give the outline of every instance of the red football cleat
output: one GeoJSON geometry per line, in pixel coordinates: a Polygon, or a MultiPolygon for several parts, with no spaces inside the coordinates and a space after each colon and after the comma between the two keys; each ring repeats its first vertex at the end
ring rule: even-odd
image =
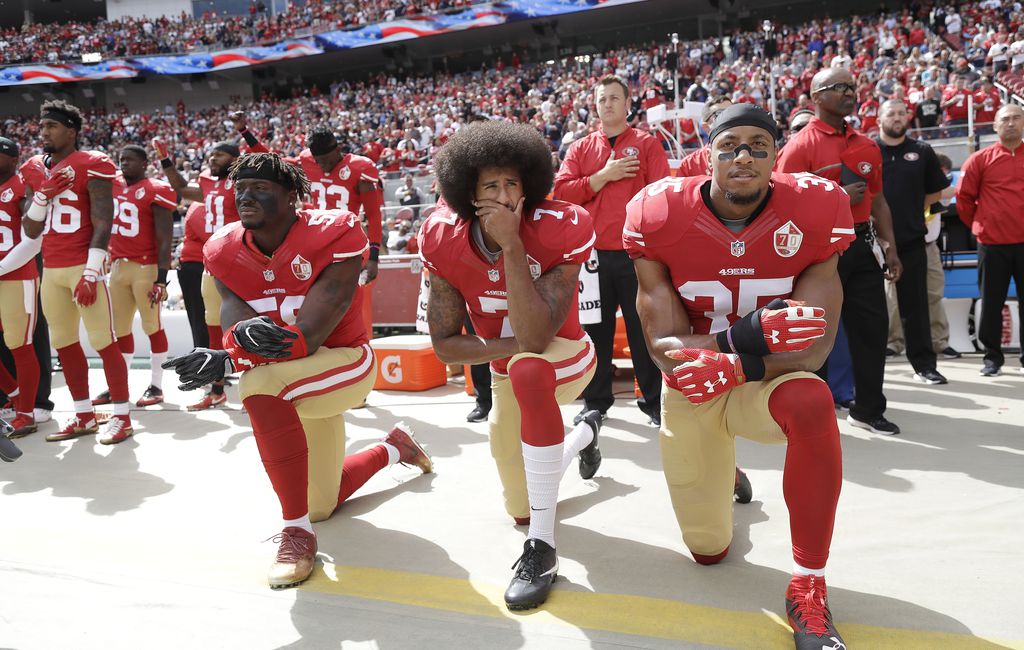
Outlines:
{"type": "Polygon", "coordinates": [[[37,431],[38,427],[33,415],[19,414],[9,423],[13,430],[7,437],[14,439],[21,438],[37,431]]]}
{"type": "Polygon", "coordinates": [[[409,466],[418,466],[424,474],[433,472],[432,460],[425,450],[416,440],[411,430],[403,423],[398,423],[388,435],[383,438],[384,442],[398,449],[400,453],[399,463],[409,466]]]}
{"type": "Polygon", "coordinates": [[[96,433],[98,430],[98,425],[94,413],[79,413],[64,426],[61,430],[46,437],[46,441],[61,441],[68,440],[87,435],[96,433]]]}
{"type": "Polygon", "coordinates": [[[162,403],[164,400],[162,389],[152,385],[147,388],[142,396],[136,403],[136,407],[145,407],[162,403]]]}
{"type": "Polygon", "coordinates": [[[280,589],[294,586],[303,582],[311,575],[314,566],[317,549],[316,534],[299,527],[286,527],[281,533],[273,537],[272,541],[280,543],[275,563],[271,567],[268,574],[268,584],[273,589],[280,589]]]}
{"type": "Polygon", "coordinates": [[[105,390],[90,401],[95,406],[102,405],[106,405],[111,403],[111,398],[109,390],[105,390]]]}
{"type": "Polygon", "coordinates": [[[105,425],[99,437],[100,443],[107,445],[120,443],[126,440],[133,435],[134,431],[129,416],[119,415],[115,415],[110,418],[105,425]]]}
{"type": "Polygon", "coordinates": [[[827,590],[824,577],[801,575],[794,575],[786,591],[786,606],[789,622],[792,629],[797,650],[828,648],[846,648],[845,644],[833,624],[830,610],[827,603],[827,590]]]}
{"type": "Polygon", "coordinates": [[[211,409],[226,405],[226,394],[217,395],[211,392],[207,394],[198,402],[187,407],[187,411],[198,411],[211,409]]]}

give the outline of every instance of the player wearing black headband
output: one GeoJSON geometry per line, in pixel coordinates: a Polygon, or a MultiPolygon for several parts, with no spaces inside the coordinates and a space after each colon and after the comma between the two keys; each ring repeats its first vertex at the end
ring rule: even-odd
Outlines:
{"type": "Polygon", "coordinates": [[[129,413],[127,368],[114,339],[107,286],[102,277],[112,225],[114,208],[112,184],[117,170],[109,157],[102,153],[78,149],[79,136],[83,126],[82,114],[77,107],[58,99],[42,104],[39,125],[44,154],[29,159],[22,167],[22,173],[34,194],[25,223],[25,233],[32,238],[45,231],[42,244],[43,268],[41,287],[42,308],[50,327],[51,341],[62,363],[69,390],[74,400],[76,415],[62,430],[47,437],[48,441],[59,441],[97,432],[97,420],[89,397],[88,364],[79,340],[79,322],[84,321],[91,345],[101,356],[114,413],[99,437],[104,444],[121,442],[133,433],[129,413]],[[52,185],[59,176],[70,181],[70,185],[58,193],[51,193],[52,185]]]}
{"type": "MultiPolygon", "coordinates": [[[[189,183],[176,169],[167,145],[158,139],[153,139],[152,144],[169,183],[184,199],[203,203],[205,208],[205,227],[202,232],[206,240],[221,227],[239,220],[233,183],[228,176],[229,168],[241,154],[237,143],[229,141],[217,142],[211,146],[206,159],[207,169],[202,172],[197,183],[189,183]]],[[[210,348],[219,349],[222,333],[220,317],[220,298],[211,276],[205,272],[200,276],[198,292],[193,275],[179,275],[183,296],[202,296],[210,348]]],[[[211,386],[211,391],[198,402],[188,406],[189,412],[214,408],[227,404],[223,382],[216,382],[211,386]]]]}
{"type": "Polygon", "coordinates": [[[360,296],[356,288],[367,240],[353,212],[338,210],[296,210],[297,203],[308,197],[309,183],[301,169],[271,153],[242,155],[231,168],[241,222],[220,229],[204,246],[205,262],[223,298],[224,350],[198,349],[165,365],[176,370],[185,390],[222,379],[227,372],[242,371],[239,392],[251,421],[261,458],[281,504],[285,522],[276,563],[271,568],[268,580],[274,589],[304,582],[312,570],[317,548],[311,522],[324,519],[373,474],[396,461],[418,466],[424,473],[432,471],[432,462],[408,431],[396,426],[378,445],[344,459],[345,437],[343,412],[362,403],[376,378],[375,361],[359,309],[360,296]]]}
{"type": "Polygon", "coordinates": [[[839,640],[827,603],[824,575],[842,477],[839,433],[828,386],[812,373],[822,365],[832,345],[843,296],[836,271],[838,256],[854,237],[848,197],[837,184],[810,174],[772,174],[778,133],[771,115],[753,105],[739,104],[724,110],[713,125],[710,141],[711,177],[668,178],[648,186],[629,203],[623,241],[635,263],[639,284],[638,309],[654,360],[663,370],[665,382],[661,439],[664,470],[683,539],[698,564],[715,564],[725,559],[732,539],[732,507],[736,435],[766,443],[788,443],[782,487],[790,517],[794,571],[786,596],[786,605],[798,650],[818,649],[839,640]]]}

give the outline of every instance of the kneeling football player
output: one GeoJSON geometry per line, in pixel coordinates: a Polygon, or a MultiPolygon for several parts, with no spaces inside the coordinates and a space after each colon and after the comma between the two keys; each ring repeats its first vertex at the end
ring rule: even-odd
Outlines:
{"type": "Polygon", "coordinates": [[[250,419],[262,462],[281,503],[284,522],[277,559],[269,571],[271,588],[287,587],[303,582],[312,571],[318,546],[311,522],[325,519],[374,473],[397,462],[415,465],[425,473],[432,471],[431,459],[408,431],[399,425],[377,445],[346,458],[343,412],[361,403],[375,382],[375,361],[360,312],[356,287],[367,240],[354,214],[345,210],[297,211],[294,205],[308,194],[309,184],[302,171],[272,153],[242,155],[230,169],[240,221],[220,229],[204,246],[205,263],[221,294],[224,350],[198,349],[166,364],[178,373],[184,389],[193,389],[223,378],[228,372],[241,371],[239,392],[250,419]]]}
{"type": "Polygon", "coordinates": [[[842,478],[840,439],[829,387],[811,372],[821,367],[831,349],[843,300],[836,261],[855,236],[848,197],[838,185],[811,174],[772,174],[778,136],[773,118],[759,107],[739,103],[723,111],[713,125],[710,141],[711,177],[668,178],[648,186],[628,203],[623,242],[635,264],[639,283],[638,309],[653,358],[665,376],[661,441],[664,472],[684,542],[698,564],[712,565],[725,559],[732,539],[732,504],[736,435],[766,443],[787,443],[782,489],[789,512],[794,566],[785,601],[798,650],[819,650],[841,641],[828,608],[824,576],[842,478]]]}
{"type": "Polygon", "coordinates": [[[443,146],[434,162],[443,203],[423,225],[420,237],[421,255],[431,274],[427,320],[435,352],[445,364],[491,364],[493,404],[489,419],[491,449],[503,488],[506,509],[518,524],[529,525],[528,538],[505,597],[509,609],[530,609],[546,601],[558,567],[554,535],[559,479],[577,454],[582,478],[592,478],[601,461],[597,438],[601,415],[593,410],[567,436],[558,405],[574,401],[595,373],[594,346],[577,321],[578,273],[596,238],[589,214],[577,205],[544,199],[552,187],[553,171],[549,148],[530,126],[499,122],[483,122],[464,127],[443,146]],[[461,334],[467,310],[477,335],[461,334]]]}

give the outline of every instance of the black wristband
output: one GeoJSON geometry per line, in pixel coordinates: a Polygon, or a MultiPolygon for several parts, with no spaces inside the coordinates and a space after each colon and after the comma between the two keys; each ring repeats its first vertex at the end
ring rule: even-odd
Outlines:
{"type": "Polygon", "coordinates": [[[239,132],[242,137],[245,141],[249,147],[254,147],[258,144],[258,140],[247,128],[239,132]]]}
{"type": "Polygon", "coordinates": [[[759,381],[763,379],[765,375],[765,365],[762,357],[750,354],[739,354],[740,363],[742,367],[746,382],[759,381]]]}
{"type": "Polygon", "coordinates": [[[379,246],[375,246],[371,245],[369,251],[369,261],[378,261],[379,257],[379,246]]]}
{"type": "Polygon", "coordinates": [[[174,164],[170,158],[171,157],[166,157],[160,160],[161,168],[166,169],[174,166],[174,164]]]}
{"type": "Polygon", "coordinates": [[[729,328],[716,334],[716,341],[720,352],[727,353],[733,353],[737,352],[733,349],[729,339],[729,328]]]}
{"type": "Polygon", "coordinates": [[[168,269],[162,268],[158,268],[156,284],[161,284],[165,286],[167,285],[167,281],[168,269]]]}

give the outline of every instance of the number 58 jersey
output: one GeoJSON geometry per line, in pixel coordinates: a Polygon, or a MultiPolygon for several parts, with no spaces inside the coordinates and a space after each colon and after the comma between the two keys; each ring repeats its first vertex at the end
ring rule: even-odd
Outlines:
{"type": "MultiPolygon", "coordinates": [[[[258,313],[270,317],[280,326],[294,325],[296,316],[311,288],[329,265],[360,257],[368,247],[368,242],[359,222],[353,213],[342,211],[298,210],[297,219],[274,254],[268,257],[257,248],[250,233],[238,222],[222,227],[208,240],[204,248],[206,270],[258,313]]],[[[354,291],[353,301],[339,323],[324,341],[323,346],[328,348],[359,347],[367,342],[367,334],[361,311],[361,291],[354,291]]]]}
{"type": "Polygon", "coordinates": [[[664,264],[685,307],[694,334],[713,334],[723,330],[740,318],[777,298],[789,298],[799,275],[807,268],[844,251],[855,237],[848,195],[837,184],[809,173],[789,174],[773,173],[771,196],[760,214],[738,234],[725,227],[704,202],[700,188],[711,180],[706,176],[664,179],[646,187],[629,202],[623,236],[624,246],[631,258],[645,258],[664,264]]]}

